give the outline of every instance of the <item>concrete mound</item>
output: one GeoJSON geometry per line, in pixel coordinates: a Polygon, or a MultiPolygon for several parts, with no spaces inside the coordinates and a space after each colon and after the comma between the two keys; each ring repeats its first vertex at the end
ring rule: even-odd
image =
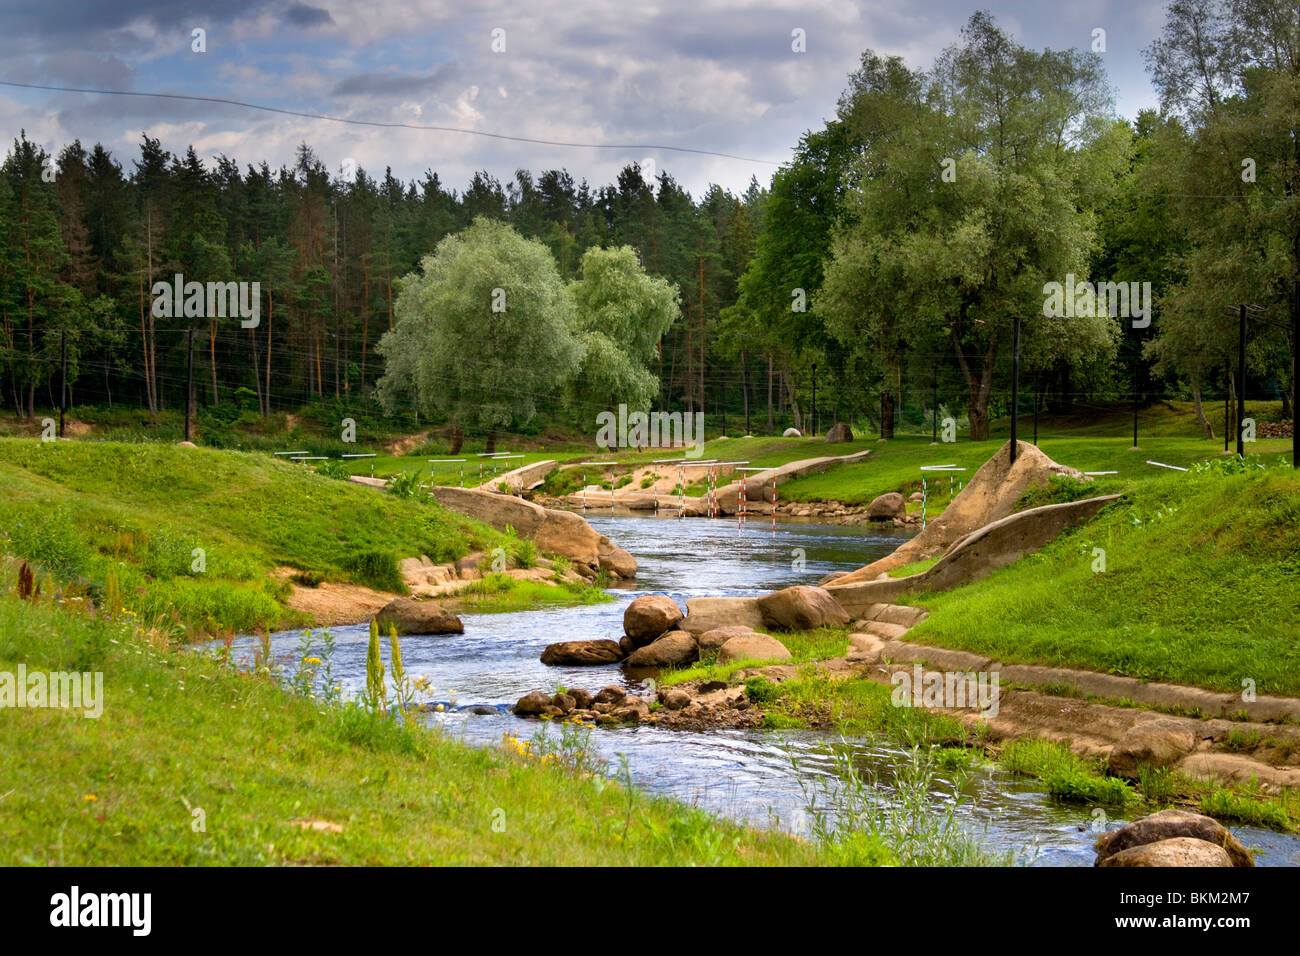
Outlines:
{"type": "Polygon", "coordinates": [[[938,519],[929,523],[926,529],[890,554],[858,570],[836,578],[834,584],[838,586],[873,580],[896,567],[942,555],[954,544],[976,531],[1013,514],[1017,500],[1028,489],[1046,485],[1053,475],[1065,475],[1082,478],[1082,472],[1056,463],[1032,444],[1020,441],[1014,466],[1010,461],[1010,440],[977,471],[938,519]]]}

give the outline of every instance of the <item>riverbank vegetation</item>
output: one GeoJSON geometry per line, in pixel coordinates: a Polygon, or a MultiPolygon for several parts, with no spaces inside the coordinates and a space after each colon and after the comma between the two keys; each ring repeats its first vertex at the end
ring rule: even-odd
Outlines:
{"type": "MultiPolygon", "coordinates": [[[[261,454],[149,444],[105,442],[46,442],[0,437],[0,481],[8,491],[0,504],[0,548],[29,562],[50,580],[47,589],[82,594],[193,636],[271,628],[306,622],[285,604],[290,585],[275,569],[293,567],[304,581],[340,580],[395,593],[405,592],[397,561],[424,553],[437,563],[501,548],[512,563],[527,563],[536,550],[531,543],[448,511],[420,496],[405,498],[317,475],[308,469],[261,454]]],[[[496,591],[496,601],[593,600],[595,594],[532,582],[496,591]]]]}

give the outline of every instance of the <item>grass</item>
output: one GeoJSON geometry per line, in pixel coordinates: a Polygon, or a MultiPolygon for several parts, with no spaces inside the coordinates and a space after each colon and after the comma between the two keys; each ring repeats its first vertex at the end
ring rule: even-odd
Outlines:
{"type": "Polygon", "coordinates": [[[652,799],[603,777],[587,778],[505,748],[469,748],[418,725],[380,717],[354,706],[339,708],[289,693],[268,676],[237,672],[204,655],[156,647],[126,623],[87,616],[46,602],[34,605],[0,593],[0,671],[25,663],[29,668],[97,670],[105,674],[105,708],[98,720],[60,709],[15,709],[0,719],[0,806],[0,865],[419,865],[423,864],[648,865],[808,864],[828,861],[813,844],[775,833],[757,833],[665,799],[652,799]],[[301,819],[337,825],[341,832],[301,828],[301,819]]]}
{"type": "MultiPolygon", "coordinates": [[[[1131,432],[1125,430],[1124,413],[1098,414],[1089,425],[1074,419],[1042,419],[1038,447],[1054,460],[1082,471],[1117,471],[1118,475],[1100,476],[1091,484],[1098,495],[1131,488],[1134,483],[1161,476],[1165,470],[1145,464],[1150,459],[1186,468],[1197,460],[1222,456],[1222,439],[1201,438],[1190,403],[1173,403],[1144,409],[1139,423],[1139,451],[1131,451],[1131,432]]],[[[865,443],[874,450],[864,462],[835,466],[820,474],[794,479],[780,486],[782,501],[838,501],[848,504],[865,504],[887,491],[908,494],[921,490],[922,464],[954,464],[967,470],[953,476],[965,481],[1004,444],[1008,437],[1004,421],[993,438],[979,442],[965,440],[931,447],[929,435],[904,435],[887,441],[865,443]]],[[[1271,459],[1290,453],[1291,439],[1261,440],[1246,446],[1248,455],[1271,459]]],[[[948,475],[943,473],[929,482],[928,516],[933,519],[947,500],[948,475]]],[[[1276,418],[1277,402],[1248,402],[1247,413],[1261,420],[1276,418]]],[[[1032,435],[1021,422],[1021,441],[1027,441],[1032,435]]],[[[705,457],[712,457],[715,451],[710,444],[705,457]]],[[[848,445],[827,446],[823,448],[849,449],[848,445]]]]}
{"type": "Polygon", "coordinates": [[[1249,678],[1260,694],[1300,695],[1300,648],[1295,639],[1295,622],[1300,613],[1300,480],[1288,466],[1230,474],[1173,473],[1145,482],[1084,527],[1062,536],[1042,550],[979,581],[949,592],[913,596],[912,601],[928,608],[931,616],[908,633],[909,640],[972,651],[1005,661],[1075,667],[1238,693],[1249,678]]]}
{"type": "MultiPolygon", "coordinates": [[[[168,618],[198,634],[249,630],[301,623],[283,604],[288,589],[269,575],[280,564],[323,579],[349,581],[399,593],[404,590],[396,565],[400,558],[425,554],[435,561],[455,560],[471,552],[504,548],[507,555],[526,561],[536,559],[533,545],[442,508],[422,497],[408,499],[316,475],[305,468],[260,454],[114,442],[40,442],[32,439],[0,438],[0,482],[7,490],[0,504],[0,550],[25,558],[58,581],[97,599],[113,584],[123,606],[151,619],[168,618]]],[[[564,601],[569,593],[556,589],[553,598],[564,601]]]]}
{"type": "Polygon", "coordinates": [[[1012,772],[1031,775],[1040,778],[1048,792],[1062,801],[1109,807],[1123,807],[1137,800],[1137,794],[1129,784],[1118,778],[1106,776],[1102,771],[1099,763],[1087,761],[1071,752],[1060,743],[1039,739],[1024,739],[1009,743],[1000,754],[1000,762],[1004,768],[1012,772]]]}

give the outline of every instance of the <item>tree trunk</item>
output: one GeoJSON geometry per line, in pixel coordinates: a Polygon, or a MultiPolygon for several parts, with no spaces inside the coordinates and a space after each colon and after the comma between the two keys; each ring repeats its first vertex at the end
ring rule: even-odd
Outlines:
{"type": "Polygon", "coordinates": [[[881,397],[880,426],[880,438],[891,439],[895,437],[895,401],[894,394],[886,387],[882,388],[881,397]]]}
{"type": "Polygon", "coordinates": [[[495,453],[497,426],[495,423],[490,428],[486,440],[485,452],[490,453],[495,453]]]}
{"type": "Polygon", "coordinates": [[[750,434],[750,421],[747,354],[743,351],[741,352],[742,378],[743,404],[745,420],[745,435],[750,434]]]}
{"type": "Polygon", "coordinates": [[[462,448],[464,439],[464,432],[459,426],[453,424],[452,428],[450,454],[453,455],[459,454],[462,448]]]}

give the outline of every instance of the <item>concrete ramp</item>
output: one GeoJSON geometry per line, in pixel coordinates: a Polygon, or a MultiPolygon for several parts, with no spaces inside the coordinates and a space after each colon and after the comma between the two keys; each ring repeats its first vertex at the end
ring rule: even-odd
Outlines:
{"type": "Polygon", "coordinates": [[[929,591],[945,591],[981,578],[1038,550],[1056,538],[1065,530],[1090,520],[1106,505],[1119,499],[1121,495],[1109,495],[1072,502],[1042,506],[1011,515],[993,522],[955,542],[935,564],[923,572],[900,578],[890,578],[885,571],[875,580],[846,582],[842,577],[824,586],[849,614],[855,618],[866,617],[872,605],[891,602],[901,596],[929,591]]]}

